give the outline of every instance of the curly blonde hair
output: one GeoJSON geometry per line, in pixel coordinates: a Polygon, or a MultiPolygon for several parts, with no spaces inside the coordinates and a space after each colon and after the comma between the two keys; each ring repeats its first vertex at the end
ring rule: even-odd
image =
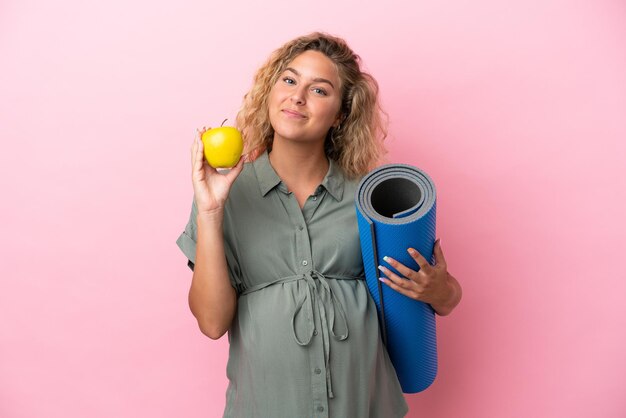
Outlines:
{"type": "Polygon", "coordinates": [[[327,156],[336,162],[347,176],[352,178],[364,175],[375,166],[379,158],[386,153],[383,143],[387,135],[387,116],[380,106],[378,99],[378,85],[375,79],[360,68],[360,57],[354,53],[343,39],[323,33],[317,32],[294,39],[272,53],[267,61],[256,73],[252,88],[244,97],[243,104],[237,115],[237,126],[242,132],[245,142],[245,151],[252,161],[266,150],[271,150],[274,134],[274,130],[270,122],[267,102],[271,90],[289,63],[300,54],[308,50],[321,52],[334,62],[337,67],[342,87],[341,121],[339,127],[330,129],[325,139],[325,151],[327,156]]]}

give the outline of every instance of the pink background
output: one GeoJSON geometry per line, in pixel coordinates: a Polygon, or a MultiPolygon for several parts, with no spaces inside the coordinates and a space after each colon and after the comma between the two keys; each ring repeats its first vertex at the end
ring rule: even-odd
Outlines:
{"type": "Polygon", "coordinates": [[[254,71],[274,48],[297,35],[320,29],[346,37],[380,83],[383,104],[390,115],[389,161],[410,163],[425,169],[436,180],[439,195],[438,232],[452,272],[463,282],[464,299],[452,316],[438,319],[440,374],[430,390],[407,397],[413,417],[626,417],[626,283],[622,263],[626,246],[624,163],[626,159],[626,4],[622,1],[495,0],[406,2],[395,0],[371,4],[358,1],[281,2],[125,1],[89,2],[81,1],[5,0],[0,3],[0,188],[2,195],[0,278],[0,414],[1,418],[114,417],[219,417],[224,405],[227,340],[211,341],[200,333],[186,303],[191,274],[174,242],[187,221],[192,197],[189,150],[196,128],[234,117],[254,71]]]}

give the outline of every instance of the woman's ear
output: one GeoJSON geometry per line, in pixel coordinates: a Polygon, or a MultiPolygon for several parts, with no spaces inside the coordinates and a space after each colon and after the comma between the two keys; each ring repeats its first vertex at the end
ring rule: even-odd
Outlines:
{"type": "Polygon", "coordinates": [[[344,117],[343,113],[340,113],[337,117],[335,121],[332,126],[335,130],[336,129],[340,126],[344,119],[344,117]]]}

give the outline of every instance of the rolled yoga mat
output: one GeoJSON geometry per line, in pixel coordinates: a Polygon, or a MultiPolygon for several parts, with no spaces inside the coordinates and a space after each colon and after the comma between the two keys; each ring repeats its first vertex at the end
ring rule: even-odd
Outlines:
{"type": "Polygon", "coordinates": [[[419,267],[406,251],[410,247],[415,248],[428,260],[432,259],[435,238],[436,196],[434,184],[428,175],[416,167],[402,164],[390,164],[378,168],[367,174],[359,183],[356,193],[356,207],[361,246],[367,285],[377,307],[381,326],[382,337],[404,393],[415,393],[426,389],[435,379],[437,371],[436,329],[434,311],[430,305],[407,297],[397,292],[378,280],[382,273],[376,266],[382,265],[395,270],[381,259],[386,255],[417,271],[419,267]]]}

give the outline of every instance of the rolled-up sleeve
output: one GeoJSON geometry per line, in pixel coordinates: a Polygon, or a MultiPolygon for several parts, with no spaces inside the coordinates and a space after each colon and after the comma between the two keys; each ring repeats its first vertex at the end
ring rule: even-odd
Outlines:
{"type": "MultiPolygon", "coordinates": [[[[192,205],[190,216],[185,228],[176,241],[178,247],[188,259],[188,266],[193,271],[195,266],[196,258],[197,228],[197,217],[198,211],[194,198],[192,205]]],[[[230,281],[232,286],[240,293],[242,289],[241,273],[239,268],[239,264],[236,258],[235,253],[231,247],[232,245],[227,238],[224,241],[224,247],[230,281]]]]}
{"type": "Polygon", "coordinates": [[[197,235],[197,226],[196,222],[197,214],[197,209],[194,198],[192,202],[192,207],[189,219],[183,231],[177,239],[176,244],[188,259],[188,265],[192,270],[195,263],[197,235]]]}

